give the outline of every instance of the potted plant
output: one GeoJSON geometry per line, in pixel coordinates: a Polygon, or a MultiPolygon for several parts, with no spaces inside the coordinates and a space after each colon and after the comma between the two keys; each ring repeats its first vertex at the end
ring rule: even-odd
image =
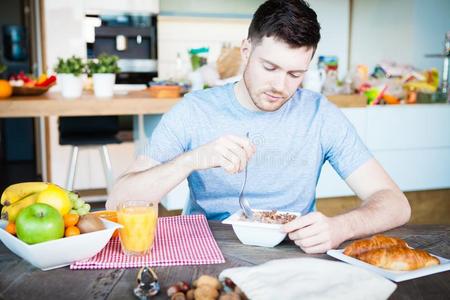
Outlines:
{"type": "Polygon", "coordinates": [[[93,79],[94,92],[95,96],[103,98],[109,98],[113,96],[113,90],[115,82],[116,77],[116,73],[120,72],[120,68],[118,66],[118,57],[113,55],[102,54],[96,59],[88,61],[88,70],[90,75],[92,75],[93,79]]]}
{"type": "Polygon", "coordinates": [[[85,64],[80,57],[73,56],[65,60],[61,58],[58,58],[58,62],[55,68],[55,71],[58,75],[58,80],[60,81],[62,90],[62,94],[64,98],[78,98],[81,96],[83,87],[83,80],[81,75],[85,73],[85,64]]]}

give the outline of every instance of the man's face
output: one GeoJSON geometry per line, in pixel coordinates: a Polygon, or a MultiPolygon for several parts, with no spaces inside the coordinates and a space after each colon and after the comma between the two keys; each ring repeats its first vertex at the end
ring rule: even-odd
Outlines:
{"type": "Polygon", "coordinates": [[[286,43],[270,38],[265,37],[259,44],[252,44],[246,39],[242,45],[242,54],[244,62],[246,65],[243,76],[246,87],[254,106],[261,111],[276,111],[291,98],[302,81],[305,73],[309,66],[313,53],[314,49],[305,47],[297,48],[292,48],[286,43]]]}

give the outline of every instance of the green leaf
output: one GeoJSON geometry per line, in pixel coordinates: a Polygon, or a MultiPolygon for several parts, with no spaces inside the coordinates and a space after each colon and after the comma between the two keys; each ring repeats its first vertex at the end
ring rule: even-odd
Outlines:
{"type": "Polygon", "coordinates": [[[78,76],[86,72],[86,65],[80,57],[73,56],[65,60],[65,59],[61,58],[58,58],[58,60],[57,64],[55,68],[55,72],[59,74],[72,74],[76,76],[78,76]]]}
{"type": "Polygon", "coordinates": [[[88,64],[87,65],[88,69],[88,73],[91,75],[97,73],[116,73],[120,72],[120,68],[118,66],[118,62],[119,58],[115,55],[101,54],[95,59],[89,60],[88,64]]]}

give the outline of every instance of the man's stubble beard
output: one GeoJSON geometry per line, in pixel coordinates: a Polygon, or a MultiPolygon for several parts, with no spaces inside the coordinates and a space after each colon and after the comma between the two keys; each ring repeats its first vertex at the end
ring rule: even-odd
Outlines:
{"type": "Polygon", "coordinates": [[[283,97],[283,99],[288,99],[284,101],[282,105],[281,105],[275,109],[268,110],[263,107],[261,107],[257,101],[254,99],[259,96],[257,95],[259,94],[253,95],[248,83],[246,73],[247,75],[247,67],[248,69],[247,65],[243,73],[243,79],[244,85],[250,98],[252,102],[259,110],[267,112],[273,112],[278,110],[282,107],[291,99],[295,92],[291,95],[285,95],[285,93],[280,94],[278,91],[274,91],[270,90],[271,93],[279,95],[283,97]]]}

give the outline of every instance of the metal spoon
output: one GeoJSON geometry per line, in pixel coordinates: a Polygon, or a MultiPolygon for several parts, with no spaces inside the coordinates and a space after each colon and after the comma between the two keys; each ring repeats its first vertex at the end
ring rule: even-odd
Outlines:
{"type": "MultiPolygon", "coordinates": [[[[248,162],[247,162],[244,173],[244,182],[243,182],[239,196],[239,203],[242,210],[244,214],[249,220],[253,220],[253,212],[250,206],[248,201],[245,199],[243,194],[247,179],[247,170],[248,162]]],[[[247,131],[246,137],[249,138],[249,134],[247,131]]]]}

